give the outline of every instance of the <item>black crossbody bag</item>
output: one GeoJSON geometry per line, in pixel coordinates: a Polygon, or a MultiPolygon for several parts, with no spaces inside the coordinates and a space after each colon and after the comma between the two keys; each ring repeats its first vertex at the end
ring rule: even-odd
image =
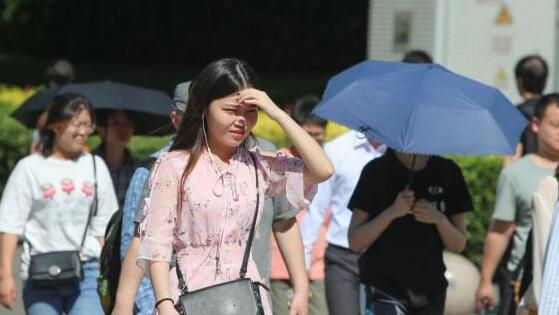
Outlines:
{"type": "Polygon", "coordinates": [[[175,307],[180,314],[187,315],[264,315],[259,288],[259,284],[246,277],[248,261],[254,236],[259,206],[260,193],[259,190],[258,169],[254,156],[250,154],[255,167],[257,198],[255,211],[243,258],[239,279],[214,285],[197,290],[189,292],[186,282],[179,267],[178,261],[175,254],[175,259],[176,271],[181,292],[178,303],[175,307]]]}
{"type": "Polygon", "coordinates": [[[87,222],[79,250],[56,251],[32,255],[29,268],[29,279],[34,287],[48,287],[67,284],[78,283],[83,279],[83,271],[79,253],[82,251],[92,216],[96,215],[97,209],[97,188],[96,165],[95,158],[92,154],[94,177],[94,200],[89,210],[87,222]]]}

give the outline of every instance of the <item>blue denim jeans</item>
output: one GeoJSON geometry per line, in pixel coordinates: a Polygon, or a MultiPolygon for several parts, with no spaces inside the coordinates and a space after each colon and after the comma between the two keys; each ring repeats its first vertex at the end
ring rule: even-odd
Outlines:
{"type": "Polygon", "coordinates": [[[58,315],[64,313],[68,315],[78,315],[83,314],[102,315],[104,314],[97,291],[97,283],[96,279],[99,274],[99,265],[98,261],[84,262],[83,265],[84,279],[78,284],[72,284],[43,288],[34,287],[28,280],[23,284],[23,298],[24,306],[28,315],[58,315]]]}

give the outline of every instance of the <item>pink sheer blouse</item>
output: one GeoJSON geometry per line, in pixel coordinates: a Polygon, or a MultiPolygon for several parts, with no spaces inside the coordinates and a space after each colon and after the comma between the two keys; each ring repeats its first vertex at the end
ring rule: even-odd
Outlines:
{"type": "MultiPolygon", "coordinates": [[[[207,153],[202,155],[182,188],[185,191],[181,209],[178,209],[179,183],[188,159],[188,153],[181,151],[164,152],[155,164],[150,177],[150,192],[145,201],[145,217],[140,226],[141,243],[139,253],[139,264],[145,268],[145,261],[160,261],[171,262],[174,248],[176,252],[178,263],[191,291],[222,282],[238,279],[244,252],[256,205],[256,186],[252,153],[257,161],[260,191],[260,200],[257,221],[261,219],[265,196],[271,197],[285,194],[293,207],[302,208],[307,207],[316,191],[316,185],[305,187],[303,177],[304,164],[301,159],[290,157],[280,152],[272,155],[264,154],[257,150],[251,151],[240,147],[225,170],[220,171],[215,167],[207,153]]],[[[264,276],[259,274],[251,255],[249,260],[247,277],[264,284],[264,276]]],[[[262,298],[266,314],[272,314],[266,291],[261,288],[262,298]]],[[[180,292],[174,279],[171,286],[173,297],[176,301],[180,292]]]]}

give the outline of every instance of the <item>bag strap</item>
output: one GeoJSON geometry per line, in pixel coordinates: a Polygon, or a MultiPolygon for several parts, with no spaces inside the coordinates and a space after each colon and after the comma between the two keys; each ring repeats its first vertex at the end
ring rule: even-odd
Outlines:
{"type": "Polygon", "coordinates": [[[252,152],[250,155],[253,161],[255,169],[255,175],[256,189],[257,193],[256,200],[255,212],[253,218],[251,228],[247,242],[244,254],[242,266],[240,272],[240,278],[243,279],[246,277],[248,262],[253,241],[254,237],[257,219],[259,207],[260,195],[259,185],[258,170],[256,160],[252,152]]]}
{"type": "Polygon", "coordinates": [[[98,205],[97,183],[97,179],[96,164],[95,155],[91,154],[92,159],[93,163],[94,183],[94,199],[90,207],[89,211],[86,225],[84,233],[82,237],[82,238],[79,251],[81,252],[83,249],[89,226],[91,222],[92,217],[97,215],[98,205]]]}
{"type": "MultiPolygon", "coordinates": [[[[251,152],[250,154],[255,168],[256,188],[257,193],[256,198],[256,202],[255,211],[252,222],[244,253],[243,260],[240,272],[240,279],[245,279],[248,267],[248,262],[250,255],[252,244],[254,237],[257,219],[259,207],[260,197],[258,169],[255,157],[251,152]]],[[[174,259],[175,263],[175,267],[181,294],[188,292],[188,287],[185,279],[181,271],[178,263],[178,259],[174,251],[175,257],[174,259]]]]}

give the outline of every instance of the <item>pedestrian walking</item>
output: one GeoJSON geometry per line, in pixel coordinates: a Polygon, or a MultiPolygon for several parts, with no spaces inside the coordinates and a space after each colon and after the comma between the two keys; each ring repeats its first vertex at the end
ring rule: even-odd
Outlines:
{"type": "MultiPolygon", "coordinates": [[[[250,253],[255,226],[261,214],[263,203],[260,198],[265,195],[274,196],[285,194],[292,205],[299,208],[306,207],[318,183],[328,178],[332,172],[332,167],[319,145],[269,98],[260,88],[254,72],[247,63],[236,59],[221,59],[207,65],[192,83],[189,105],[170,152],[161,154],[150,176],[150,193],[146,207],[146,216],[140,226],[140,239],[139,263],[150,272],[156,298],[156,306],[159,314],[176,314],[175,303],[180,302],[180,307],[187,312],[196,308],[196,299],[213,300],[206,307],[249,308],[271,315],[267,291],[262,285],[264,278],[258,271],[250,253]],[[258,150],[247,148],[245,142],[256,122],[258,109],[262,110],[284,129],[303,157],[298,159],[279,154],[270,155],[258,150]],[[170,284],[169,265],[173,259],[172,251],[176,251],[177,275],[182,290],[170,284]],[[221,292],[232,299],[217,298],[221,292]],[[226,288],[242,286],[242,290],[230,290],[226,288]]],[[[294,295],[291,301],[291,314],[308,314],[308,285],[304,267],[303,250],[298,225],[294,224],[279,242],[288,258],[286,262],[294,283],[294,295]]]]}
{"type": "Polygon", "coordinates": [[[12,272],[13,258],[19,236],[23,239],[21,277],[23,281],[23,300],[26,312],[31,315],[68,314],[103,314],[97,291],[96,277],[99,273],[98,261],[107,222],[118,206],[108,169],[103,160],[83,151],[85,143],[95,128],[95,118],[92,107],[85,98],[70,92],[55,97],[48,109],[48,117],[41,136],[40,152],[30,155],[19,161],[10,175],[0,203],[1,260],[0,301],[4,307],[11,308],[17,295],[12,272]]]}

